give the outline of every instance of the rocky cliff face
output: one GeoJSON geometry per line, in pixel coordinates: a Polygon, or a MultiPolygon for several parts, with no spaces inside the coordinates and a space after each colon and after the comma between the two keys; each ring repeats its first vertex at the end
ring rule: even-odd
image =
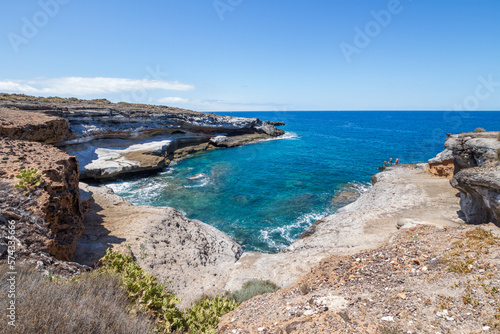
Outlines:
{"type": "MultiPolygon", "coordinates": [[[[58,128],[53,130],[49,141],[33,139],[30,131],[25,131],[28,127],[10,125],[10,132],[4,131],[4,136],[55,143],[66,152],[79,158],[81,179],[108,179],[127,174],[161,171],[171,160],[194,152],[221,147],[231,147],[282,135],[284,131],[275,127],[285,123],[264,121],[254,118],[229,117],[177,108],[162,106],[124,103],[115,104],[105,100],[86,100],[54,98],[39,98],[22,95],[14,95],[0,94],[0,108],[12,119],[14,113],[18,113],[20,118],[35,115],[46,123],[62,122],[58,128]],[[17,128],[16,137],[11,133],[17,128]]],[[[48,138],[47,134],[34,131],[42,138],[48,138]]],[[[25,123],[33,125],[33,119],[29,119],[25,123]]],[[[3,131],[0,125],[0,136],[3,131]]]]}
{"type": "Polygon", "coordinates": [[[464,133],[457,135],[451,135],[446,141],[445,147],[452,152],[455,163],[455,173],[454,177],[451,181],[452,186],[460,191],[461,203],[461,207],[467,219],[470,223],[477,224],[492,222],[498,225],[500,222],[500,165],[498,153],[500,149],[500,142],[498,139],[498,132],[487,132],[485,133],[464,133]]]}
{"type": "Polygon", "coordinates": [[[33,142],[14,140],[7,138],[0,138],[0,209],[1,231],[0,244],[7,244],[7,228],[6,221],[14,221],[16,226],[16,237],[18,244],[17,259],[29,258],[39,261],[39,266],[50,266],[56,264],[65,267],[69,265],[60,263],[56,260],[70,261],[76,248],[76,242],[83,230],[83,219],[78,188],[78,164],[75,158],[69,156],[55,147],[33,142]],[[15,177],[22,169],[37,168],[40,174],[44,174],[43,183],[38,187],[29,193],[13,186],[20,180],[15,177]]]}
{"type": "Polygon", "coordinates": [[[3,186],[4,193],[0,201],[0,207],[4,217],[18,221],[22,229],[17,238],[23,241],[28,252],[46,252],[57,259],[67,261],[71,260],[76,247],[76,242],[83,230],[83,218],[80,201],[78,183],[78,164],[75,158],[68,155],[54,147],[34,142],[19,141],[6,138],[0,138],[0,181],[3,186]],[[37,168],[40,174],[44,174],[43,183],[33,191],[28,193],[13,186],[20,180],[15,177],[20,171],[29,168],[37,168]]]}
{"type": "Polygon", "coordinates": [[[54,98],[39,98],[22,95],[2,95],[0,99],[0,106],[28,111],[33,111],[59,117],[68,120],[71,131],[70,137],[65,143],[83,142],[103,138],[135,138],[146,135],[163,133],[164,134],[184,134],[189,132],[210,135],[220,133],[235,135],[254,133],[262,133],[271,136],[277,136],[283,134],[282,130],[276,128],[273,124],[282,124],[263,121],[256,118],[247,118],[224,116],[208,113],[204,113],[183,109],[163,106],[123,103],[112,103],[106,100],[86,100],[54,98]]]}
{"type": "Polygon", "coordinates": [[[69,138],[69,126],[66,119],[35,112],[28,112],[19,110],[3,108],[0,107],[0,137],[7,137],[15,139],[41,142],[51,144],[65,140],[69,138]]]}

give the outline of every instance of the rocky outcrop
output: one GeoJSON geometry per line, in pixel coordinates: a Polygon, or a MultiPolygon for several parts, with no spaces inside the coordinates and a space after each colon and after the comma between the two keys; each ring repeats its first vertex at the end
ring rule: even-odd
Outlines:
{"type": "Polygon", "coordinates": [[[158,278],[160,282],[169,281],[172,289],[183,298],[182,306],[189,306],[191,302],[205,294],[219,292],[223,285],[222,274],[237,261],[242,252],[241,247],[228,236],[215,228],[196,220],[188,219],[173,208],[164,207],[136,206],[114,194],[112,190],[104,186],[98,187],[91,186],[81,183],[82,191],[91,193],[94,200],[91,210],[84,217],[85,230],[77,245],[75,261],[91,266],[101,258],[109,247],[132,254],[141,267],[158,278]]]}
{"type": "Polygon", "coordinates": [[[87,100],[52,98],[39,98],[22,95],[3,95],[0,101],[0,106],[38,112],[67,119],[71,130],[71,138],[64,143],[69,144],[105,138],[135,138],[155,134],[186,134],[193,133],[210,135],[224,133],[231,135],[238,135],[254,133],[261,133],[272,137],[284,134],[283,130],[277,129],[272,123],[253,118],[248,118],[224,116],[208,113],[195,112],[190,110],[163,106],[123,103],[112,103],[106,100],[87,100]]]}
{"type": "MultiPolygon", "coordinates": [[[[76,248],[76,242],[83,230],[83,217],[80,202],[78,182],[78,163],[76,159],[54,147],[39,143],[0,138],[0,181],[2,188],[0,199],[1,214],[8,220],[14,220],[19,231],[16,237],[23,246],[26,254],[35,253],[45,253],[59,260],[70,261],[76,248]],[[43,177],[43,183],[31,192],[27,193],[23,190],[13,187],[20,180],[15,177],[20,171],[29,168],[36,168],[43,177]]],[[[3,237],[6,237],[6,226],[2,226],[3,237]]]]}
{"type": "Polygon", "coordinates": [[[449,179],[453,178],[454,172],[454,159],[453,154],[451,150],[446,149],[438,154],[437,156],[429,160],[428,161],[427,170],[432,174],[441,177],[445,177],[449,179]]]}
{"type": "MultiPolygon", "coordinates": [[[[0,94],[0,108],[20,109],[23,115],[36,115],[27,120],[28,126],[9,125],[8,129],[17,129],[16,135],[4,133],[11,137],[55,143],[67,153],[78,157],[82,179],[110,179],[128,174],[160,171],[174,159],[183,157],[189,154],[218,147],[225,148],[237,146],[282,135],[285,132],[274,125],[284,125],[283,122],[262,121],[256,118],[246,118],[225,116],[163,106],[123,103],[114,104],[106,100],[86,100],[54,98],[40,98],[23,95],[0,94]],[[46,133],[38,132],[36,139],[29,130],[35,120],[53,127],[45,125],[46,133]],[[61,128],[53,129],[56,123],[61,123],[61,128]],[[63,132],[62,123],[66,126],[63,132]]],[[[15,111],[10,111],[4,121],[8,125],[15,111]]]]}
{"type": "Polygon", "coordinates": [[[451,135],[446,139],[445,148],[453,153],[455,164],[455,173],[457,173],[464,169],[478,166],[487,161],[495,161],[497,158],[497,151],[500,147],[500,142],[498,139],[498,132],[487,132],[477,133],[464,133],[456,135],[451,135]]]}
{"type": "Polygon", "coordinates": [[[451,185],[459,190],[461,199],[460,203],[462,210],[467,217],[467,221],[473,224],[482,224],[492,222],[498,225],[500,224],[500,165],[497,163],[493,165],[488,165],[465,169],[456,174],[451,181],[451,185]]]}
{"type": "Polygon", "coordinates": [[[210,139],[210,144],[215,145],[213,146],[227,148],[239,146],[250,143],[260,140],[264,140],[269,139],[269,136],[265,134],[245,134],[247,135],[235,136],[230,136],[222,135],[216,136],[210,139]]]}
{"type": "Polygon", "coordinates": [[[23,140],[41,142],[51,144],[65,140],[69,137],[69,126],[66,119],[52,116],[41,113],[3,108],[0,107],[0,137],[6,137],[23,140]]]}
{"type": "Polygon", "coordinates": [[[450,135],[446,142],[445,147],[453,153],[455,164],[455,173],[454,177],[451,181],[451,185],[460,191],[461,203],[462,210],[466,217],[468,222],[475,224],[480,224],[492,222],[498,225],[500,222],[500,164],[497,153],[500,148],[500,142],[498,139],[498,132],[487,132],[483,133],[464,133],[457,135],[450,135]]]}

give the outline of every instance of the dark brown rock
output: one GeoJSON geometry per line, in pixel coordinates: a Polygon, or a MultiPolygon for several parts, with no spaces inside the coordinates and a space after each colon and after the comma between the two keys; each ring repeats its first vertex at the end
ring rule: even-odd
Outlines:
{"type": "Polygon", "coordinates": [[[76,242],[83,230],[83,217],[80,200],[78,181],[78,163],[76,159],[54,147],[39,143],[0,138],[0,170],[3,193],[0,208],[5,217],[18,221],[21,227],[18,238],[24,244],[28,253],[46,252],[58,259],[67,261],[71,260],[76,247],[76,242]],[[29,168],[36,168],[43,177],[43,183],[37,188],[27,194],[23,190],[13,187],[20,180],[15,177],[20,171],[29,168]]]}
{"type": "Polygon", "coordinates": [[[8,138],[49,143],[54,143],[65,140],[69,137],[69,126],[67,121],[63,118],[57,117],[35,112],[9,109],[0,107],[0,137],[10,137],[8,138]]]}

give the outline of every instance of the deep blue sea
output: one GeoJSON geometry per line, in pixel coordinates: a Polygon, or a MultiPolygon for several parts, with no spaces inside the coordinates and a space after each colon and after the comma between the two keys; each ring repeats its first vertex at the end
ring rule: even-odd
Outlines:
{"type": "Polygon", "coordinates": [[[305,112],[251,112],[219,113],[232,116],[257,117],[263,120],[278,120],[286,122],[286,135],[281,138],[229,149],[220,149],[199,153],[175,162],[161,174],[152,177],[135,179],[110,184],[115,192],[135,204],[174,207],[192,218],[208,223],[230,235],[247,250],[276,252],[290,244],[315,221],[328,214],[334,213],[339,205],[331,200],[336,193],[346,188],[361,192],[370,187],[370,176],[377,173],[384,160],[399,157],[401,163],[423,162],[431,158],[444,149],[445,134],[472,131],[479,126],[494,132],[500,130],[500,112],[459,111],[341,111],[305,112]],[[201,174],[195,179],[187,178],[201,174]]]}

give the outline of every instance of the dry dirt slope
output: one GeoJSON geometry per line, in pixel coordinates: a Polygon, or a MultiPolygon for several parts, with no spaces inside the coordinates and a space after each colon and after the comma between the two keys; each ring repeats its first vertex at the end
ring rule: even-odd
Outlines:
{"type": "Polygon", "coordinates": [[[325,259],[292,287],[253,298],[222,318],[219,324],[219,333],[488,333],[500,333],[500,255],[499,228],[492,225],[480,227],[464,226],[439,228],[424,226],[403,230],[382,247],[348,256],[332,256],[325,259]]]}

